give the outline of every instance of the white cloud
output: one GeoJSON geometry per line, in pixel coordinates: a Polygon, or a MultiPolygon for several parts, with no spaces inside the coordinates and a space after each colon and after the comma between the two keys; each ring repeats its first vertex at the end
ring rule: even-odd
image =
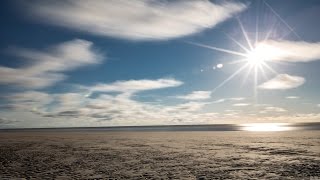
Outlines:
{"type": "Polygon", "coordinates": [[[223,111],[230,113],[235,113],[233,112],[238,113],[242,111],[239,110],[228,109],[223,111]]]}
{"type": "Polygon", "coordinates": [[[261,111],[259,112],[262,113],[276,112],[280,113],[287,112],[287,110],[283,108],[279,107],[269,106],[267,107],[266,107],[261,111]]]}
{"type": "Polygon", "coordinates": [[[246,99],[243,97],[235,97],[233,98],[229,98],[223,99],[225,98],[219,99],[218,100],[211,102],[214,103],[221,103],[229,101],[233,102],[231,101],[241,101],[246,99]]]}
{"type": "Polygon", "coordinates": [[[233,98],[229,98],[229,100],[234,101],[241,101],[246,99],[243,97],[235,97],[233,98]]]}
{"type": "Polygon", "coordinates": [[[5,127],[3,128],[13,127],[16,123],[20,122],[18,120],[5,118],[6,117],[0,117],[0,128],[1,128],[5,127]]]}
{"type": "MultiPolygon", "coordinates": [[[[278,107],[270,106],[263,107],[263,110],[270,112],[280,112],[275,115],[275,113],[268,115],[267,112],[264,114],[255,115],[251,113],[246,114],[239,110],[225,110],[225,113],[204,112],[203,107],[211,103],[205,102],[190,102],[179,104],[170,105],[158,104],[151,104],[135,100],[130,96],[125,93],[114,95],[101,94],[97,96],[91,97],[85,96],[84,92],[69,92],[58,94],[50,94],[42,92],[32,91],[23,93],[12,94],[9,99],[11,104],[28,103],[21,109],[21,107],[7,111],[3,114],[5,118],[0,118],[0,127],[23,127],[80,126],[98,126],[139,125],[181,124],[194,124],[227,123],[254,122],[283,122],[284,120],[288,122],[318,122],[319,118],[319,114],[293,114],[289,116],[280,115],[287,110],[278,107]],[[38,95],[41,97],[34,101],[31,94],[38,95]],[[25,115],[28,111],[28,116],[25,115]]],[[[239,106],[247,106],[247,104],[236,105],[239,106]]]]}
{"type": "Polygon", "coordinates": [[[218,99],[218,100],[211,102],[214,103],[221,103],[226,101],[226,99],[218,99]]]}
{"type": "Polygon", "coordinates": [[[288,111],[284,109],[279,107],[266,107],[265,110],[267,111],[280,112],[285,112],[288,111]]]}
{"type": "Polygon", "coordinates": [[[1,108],[4,108],[10,110],[18,110],[16,109],[31,111],[35,112],[39,110],[44,111],[44,109],[48,104],[52,102],[54,98],[50,95],[46,93],[37,91],[24,91],[26,92],[22,92],[6,95],[5,95],[1,97],[6,103],[1,105],[1,108]]]}
{"type": "Polygon", "coordinates": [[[77,108],[81,107],[86,104],[89,100],[87,99],[85,94],[84,93],[80,93],[68,92],[69,93],[55,94],[51,95],[54,97],[54,101],[60,105],[57,108],[61,107],[65,109],[65,108],[69,107],[73,108],[77,108]]]}
{"type": "Polygon", "coordinates": [[[245,103],[235,103],[237,104],[233,104],[233,106],[240,107],[249,106],[251,104],[245,103]]]}
{"type": "Polygon", "coordinates": [[[267,53],[263,53],[265,59],[268,60],[278,61],[295,62],[307,62],[311,61],[320,60],[320,42],[313,43],[302,41],[282,41],[268,40],[258,44],[257,48],[261,50],[261,52],[269,52],[267,53]]]}
{"type": "Polygon", "coordinates": [[[121,81],[117,81],[113,83],[107,84],[98,84],[92,87],[88,87],[86,88],[92,91],[105,92],[124,92],[131,93],[141,91],[149,90],[166,88],[171,87],[175,87],[179,86],[183,84],[183,82],[173,79],[161,79],[153,80],[144,79],[140,80],[135,80],[121,81]]]}
{"type": "Polygon", "coordinates": [[[209,99],[211,96],[211,92],[209,91],[194,91],[190,94],[189,94],[182,96],[177,96],[177,98],[188,100],[202,100],[209,99]]]}
{"type": "Polygon", "coordinates": [[[277,76],[272,79],[265,82],[260,85],[259,86],[260,89],[271,89],[269,90],[278,89],[290,89],[298,87],[305,83],[305,79],[302,77],[289,75],[287,74],[278,74],[277,76]]]}
{"type": "Polygon", "coordinates": [[[35,91],[24,91],[26,92],[17,93],[9,95],[8,95],[5,97],[11,101],[18,102],[32,102],[39,103],[43,104],[52,100],[52,99],[49,94],[43,92],[35,91]]]}
{"type": "Polygon", "coordinates": [[[199,32],[207,28],[210,28],[221,22],[246,9],[246,5],[241,3],[233,2],[224,2],[220,4],[215,4],[207,0],[199,1],[166,1],[144,0],[109,0],[105,1],[101,0],[88,0],[50,1],[36,0],[31,2],[27,1],[20,6],[28,10],[31,16],[45,23],[52,24],[98,35],[105,36],[114,37],[132,40],[158,40],[169,39],[188,35],[199,32]]]}
{"type": "Polygon", "coordinates": [[[27,65],[17,68],[15,68],[0,66],[0,84],[15,85],[27,88],[34,89],[50,86],[59,81],[63,80],[66,76],[62,72],[74,69],[83,66],[87,65],[100,63],[103,57],[98,53],[92,49],[92,43],[88,41],[77,39],[71,41],[65,42],[52,47],[47,50],[40,51],[27,49],[19,48],[10,49],[10,54],[22,59],[28,62],[27,65]]]}
{"type": "Polygon", "coordinates": [[[303,113],[299,114],[299,113],[297,114],[277,116],[272,116],[262,117],[258,119],[258,121],[263,122],[288,122],[293,123],[310,122],[319,122],[320,114],[320,113],[303,113]]]}
{"type": "Polygon", "coordinates": [[[300,99],[300,97],[298,96],[287,96],[286,99],[300,99]]]}
{"type": "Polygon", "coordinates": [[[173,112],[177,113],[182,112],[189,112],[201,110],[206,104],[207,104],[209,103],[199,102],[187,102],[189,103],[177,104],[179,105],[165,107],[164,110],[168,112],[173,112]]]}
{"type": "MultiPolygon", "coordinates": [[[[53,94],[37,91],[29,91],[21,93],[16,93],[6,96],[8,103],[11,107],[10,111],[17,113],[26,112],[33,113],[36,117],[50,118],[54,118],[55,120],[68,119],[67,125],[70,121],[74,122],[76,126],[80,126],[89,122],[96,125],[106,124],[125,125],[162,124],[187,123],[196,121],[199,123],[204,122],[216,116],[216,113],[202,113],[201,118],[197,115],[202,108],[209,103],[205,102],[189,102],[171,105],[151,104],[134,100],[132,94],[141,91],[161,88],[174,87],[183,83],[170,79],[159,79],[157,80],[136,80],[116,82],[107,84],[103,87],[109,87],[104,89],[107,92],[116,91],[120,94],[99,94],[96,96],[86,96],[87,91],[80,91],[79,89],[75,92],[57,93],[53,94]],[[146,83],[150,85],[145,86],[146,83]],[[144,84],[144,86],[139,85],[144,84]]],[[[38,124],[33,124],[33,126],[38,126],[38,124]]]]}

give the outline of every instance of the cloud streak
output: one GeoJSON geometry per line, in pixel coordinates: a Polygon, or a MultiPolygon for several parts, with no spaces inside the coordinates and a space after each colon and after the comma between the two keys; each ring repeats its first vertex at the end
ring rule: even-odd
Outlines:
{"type": "Polygon", "coordinates": [[[303,77],[289,75],[287,74],[279,74],[275,77],[265,82],[258,86],[260,89],[275,90],[284,90],[289,89],[296,88],[304,84],[305,80],[303,77]]]}
{"type": "Polygon", "coordinates": [[[247,98],[241,97],[234,97],[232,98],[224,98],[216,100],[211,103],[213,103],[217,104],[218,103],[228,102],[229,100],[229,102],[238,101],[242,101],[246,99],[247,98]]]}
{"type": "Polygon", "coordinates": [[[72,29],[97,35],[112,37],[131,40],[159,40],[170,39],[185,36],[199,32],[205,29],[213,27],[219,23],[246,9],[246,5],[241,3],[233,2],[224,2],[220,4],[215,4],[207,0],[199,1],[165,1],[143,0],[110,0],[106,1],[100,0],[92,0],[88,1],[82,0],[57,1],[39,0],[23,3],[23,6],[32,17],[45,23],[66,27],[72,29]]]}
{"type": "Polygon", "coordinates": [[[71,41],[66,42],[53,46],[46,50],[35,50],[20,48],[14,48],[9,50],[9,54],[17,57],[21,59],[26,62],[24,66],[16,68],[0,66],[0,84],[10,85],[14,85],[22,87],[31,89],[35,89],[47,87],[65,79],[66,77],[63,72],[75,69],[84,66],[88,65],[97,64],[101,62],[104,57],[92,48],[93,43],[88,41],[79,39],[76,39],[71,41]]]}
{"type": "Polygon", "coordinates": [[[187,100],[202,100],[209,99],[211,96],[211,92],[209,91],[193,91],[192,93],[182,96],[177,96],[177,98],[187,100]]]}
{"type": "Polygon", "coordinates": [[[245,107],[251,105],[247,103],[235,103],[237,104],[233,104],[232,106],[239,107],[245,107]]]}
{"type": "Polygon", "coordinates": [[[266,107],[261,111],[258,113],[263,113],[261,114],[268,113],[280,113],[287,112],[287,110],[283,108],[279,107],[270,106],[266,107]]]}
{"type": "Polygon", "coordinates": [[[269,53],[264,53],[264,57],[266,60],[275,61],[297,62],[306,62],[320,60],[320,42],[313,43],[309,42],[301,41],[284,41],[268,40],[261,43],[257,45],[257,51],[261,50],[262,51],[267,52],[269,53]]]}
{"type": "Polygon", "coordinates": [[[94,92],[117,92],[134,93],[134,92],[150,90],[166,88],[171,87],[175,87],[179,86],[183,84],[183,82],[173,79],[159,79],[155,80],[144,79],[140,80],[133,80],[121,81],[117,81],[113,83],[107,84],[100,83],[91,87],[84,87],[87,89],[94,92]]]}
{"type": "Polygon", "coordinates": [[[288,96],[284,98],[288,99],[300,99],[300,97],[298,96],[288,96]]]}
{"type": "Polygon", "coordinates": [[[9,119],[4,117],[0,117],[0,128],[5,127],[14,127],[15,124],[19,123],[19,121],[14,119],[9,119]]]}

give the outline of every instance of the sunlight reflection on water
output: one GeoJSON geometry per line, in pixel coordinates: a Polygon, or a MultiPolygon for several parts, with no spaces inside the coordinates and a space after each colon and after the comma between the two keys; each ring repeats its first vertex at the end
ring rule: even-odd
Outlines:
{"type": "Polygon", "coordinates": [[[286,123],[250,123],[248,124],[242,124],[240,128],[240,130],[247,131],[285,131],[294,130],[297,128],[290,126],[292,124],[286,123]]]}

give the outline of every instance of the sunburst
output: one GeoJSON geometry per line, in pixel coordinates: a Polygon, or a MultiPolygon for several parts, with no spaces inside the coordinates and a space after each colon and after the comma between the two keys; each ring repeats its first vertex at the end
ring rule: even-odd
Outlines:
{"type": "MultiPolygon", "coordinates": [[[[226,49],[208,45],[194,42],[186,42],[196,46],[213,50],[241,57],[240,59],[230,63],[229,64],[243,63],[244,64],[226,79],[213,89],[213,92],[222,87],[240,73],[246,69],[247,71],[244,81],[246,81],[249,75],[253,73],[254,85],[254,94],[255,100],[257,96],[258,78],[262,74],[266,79],[266,70],[274,74],[278,74],[269,64],[273,58],[281,55],[281,50],[278,49],[263,42],[268,40],[273,29],[266,33],[266,35],[262,41],[259,41],[259,30],[258,22],[259,18],[256,18],[256,23],[255,42],[253,45],[252,42],[253,42],[248,35],[248,34],[239,17],[237,17],[237,21],[239,25],[241,31],[246,43],[246,45],[233,38],[229,35],[225,34],[229,39],[240,47],[243,51],[243,52],[226,49]]],[[[263,2],[278,19],[289,29],[289,33],[293,33],[297,38],[301,39],[300,37],[293,29],[268,3],[263,0],[263,2]]]]}

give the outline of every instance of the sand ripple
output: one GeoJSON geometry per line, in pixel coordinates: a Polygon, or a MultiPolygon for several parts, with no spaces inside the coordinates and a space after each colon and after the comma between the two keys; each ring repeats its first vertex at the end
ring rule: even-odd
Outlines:
{"type": "Polygon", "coordinates": [[[36,133],[0,133],[0,179],[121,179],[313,179],[320,178],[320,131],[304,131],[300,133],[290,132],[264,133],[240,132],[109,132],[94,132],[86,133],[82,132],[36,133]]]}

